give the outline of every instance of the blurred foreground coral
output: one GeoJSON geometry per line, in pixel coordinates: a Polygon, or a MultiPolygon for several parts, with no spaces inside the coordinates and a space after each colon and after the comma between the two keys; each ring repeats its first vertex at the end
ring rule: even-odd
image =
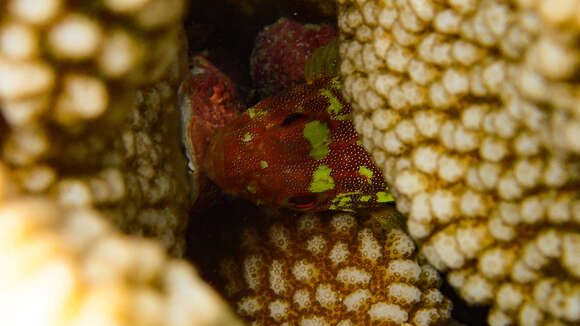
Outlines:
{"type": "MultiPolygon", "coordinates": [[[[194,269],[185,262],[167,257],[162,247],[150,240],[141,240],[120,234],[96,211],[85,207],[79,208],[63,207],[45,198],[24,197],[14,200],[5,200],[0,206],[0,324],[7,325],[197,325],[201,326],[242,325],[213,290],[198,277],[194,269]]],[[[3,181],[0,188],[7,187],[3,181]]]]}
{"type": "Polygon", "coordinates": [[[183,178],[185,163],[180,153],[175,90],[186,68],[186,50],[181,21],[186,5],[184,0],[106,0],[102,1],[24,0],[12,0],[0,2],[0,106],[3,118],[1,131],[2,147],[1,158],[11,172],[21,193],[48,195],[66,207],[98,207],[127,233],[155,237],[176,256],[181,256],[184,247],[183,234],[186,225],[188,186],[183,178]]]}
{"type": "Polygon", "coordinates": [[[487,321],[492,325],[577,325],[580,321],[580,193],[579,189],[580,119],[578,72],[579,53],[577,40],[580,33],[580,1],[482,1],[460,0],[441,1],[419,0],[339,0],[341,72],[344,79],[344,95],[354,106],[354,124],[393,190],[399,210],[408,215],[408,231],[420,243],[421,251],[434,266],[443,271],[448,270],[448,281],[468,303],[493,305],[487,321]]]}
{"type": "Polygon", "coordinates": [[[187,223],[188,193],[184,159],[180,150],[175,91],[187,67],[181,20],[185,9],[185,0],[104,0],[100,1],[34,0],[0,1],[0,138],[2,142],[0,180],[0,325],[241,325],[224,303],[197,275],[190,264],[168,257],[167,248],[172,256],[181,256],[185,247],[184,232],[187,223]],[[127,233],[153,238],[158,242],[123,236],[115,227],[127,233]]]}

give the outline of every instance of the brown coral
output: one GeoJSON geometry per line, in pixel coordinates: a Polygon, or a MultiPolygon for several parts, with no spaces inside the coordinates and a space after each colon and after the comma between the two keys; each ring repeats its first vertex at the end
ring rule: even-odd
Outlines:
{"type": "Polygon", "coordinates": [[[238,313],[254,325],[285,325],[289,324],[312,325],[414,325],[432,325],[441,324],[449,318],[451,304],[437,289],[440,282],[439,277],[431,266],[418,264],[414,257],[414,243],[401,229],[394,228],[385,233],[366,226],[353,215],[341,213],[333,216],[304,215],[298,218],[288,216],[265,223],[255,219],[242,231],[241,250],[238,256],[225,258],[221,265],[225,295],[234,303],[238,313]]]}
{"type": "Polygon", "coordinates": [[[2,233],[0,241],[1,323],[8,325],[237,325],[241,324],[212,290],[197,277],[195,271],[187,263],[169,258],[164,249],[169,248],[174,255],[181,255],[184,246],[183,231],[187,217],[187,184],[185,179],[185,161],[180,154],[175,90],[182,76],[185,61],[180,22],[184,1],[149,0],[63,1],[10,0],[0,3],[0,93],[2,148],[0,171],[0,222],[2,233]],[[159,241],[130,238],[119,233],[106,219],[130,233],[150,236],[159,241]]]}
{"type": "Polygon", "coordinates": [[[99,206],[122,228],[133,233],[157,237],[178,256],[184,248],[181,232],[186,227],[187,185],[182,177],[185,165],[179,151],[178,134],[171,135],[170,130],[176,130],[178,121],[174,91],[184,71],[185,48],[180,22],[185,4],[183,0],[109,0],[104,1],[12,0],[0,3],[0,107],[4,122],[1,160],[13,171],[21,192],[48,195],[67,206],[99,206]]]}
{"type": "Polygon", "coordinates": [[[519,1],[512,6],[500,1],[355,1],[341,0],[339,22],[342,34],[341,53],[345,96],[353,103],[355,126],[394,190],[398,208],[408,215],[408,228],[413,237],[422,241],[422,252],[439,270],[449,270],[448,280],[468,302],[494,305],[488,320],[492,325],[522,324],[577,323],[580,319],[580,301],[579,266],[571,262],[580,260],[578,165],[580,117],[577,81],[572,77],[577,73],[578,51],[574,40],[579,32],[573,11],[578,9],[578,2],[519,1]]]}

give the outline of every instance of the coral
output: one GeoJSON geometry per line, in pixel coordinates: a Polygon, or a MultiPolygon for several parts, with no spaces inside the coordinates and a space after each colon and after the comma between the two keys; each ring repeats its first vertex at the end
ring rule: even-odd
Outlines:
{"type": "Polygon", "coordinates": [[[184,0],[108,0],[102,1],[10,0],[0,3],[0,105],[3,118],[1,159],[13,173],[17,185],[23,193],[48,195],[63,205],[73,207],[98,207],[121,228],[130,233],[156,237],[176,255],[181,255],[184,246],[182,233],[187,220],[186,214],[188,186],[183,177],[186,163],[180,154],[178,133],[172,134],[178,125],[175,90],[186,68],[185,49],[180,21],[183,14],[184,0]]]}
{"type": "Polygon", "coordinates": [[[186,178],[186,162],[181,153],[176,90],[186,70],[186,48],[181,23],[185,0],[166,0],[10,0],[0,2],[0,138],[2,145],[0,168],[0,278],[1,325],[241,325],[220,298],[201,280],[188,263],[168,257],[183,255],[189,188],[186,178]],[[153,238],[148,240],[122,235],[116,227],[127,233],[153,238]]]}
{"type": "MultiPolygon", "coordinates": [[[[373,227],[372,218],[364,222],[365,218],[344,213],[332,215],[316,215],[309,213],[299,217],[291,216],[262,220],[254,217],[244,226],[238,246],[239,254],[222,259],[220,274],[223,278],[224,293],[235,306],[238,313],[253,325],[398,325],[440,325],[450,317],[451,302],[438,291],[440,279],[432,266],[417,263],[414,253],[415,246],[412,241],[400,228],[391,227],[387,233],[381,227],[373,227]]],[[[374,214],[385,215],[391,214],[390,210],[374,214]]]]}
{"type": "Polygon", "coordinates": [[[361,1],[339,0],[341,73],[344,79],[343,94],[353,105],[355,127],[393,190],[398,209],[408,216],[407,226],[411,235],[421,242],[421,251],[438,270],[448,270],[448,280],[469,303],[493,305],[487,321],[492,325],[577,324],[580,320],[580,265],[580,201],[578,187],[580,140],[580,123],[578,74],[578,1],[517,1],[512,4],[500,1],[454,1],[440,2],[425,0],[361,1]]]}
{"type": "MultiPolygon", "coordinates": [[[[0,323],[7,325],[190,325],[202,326],[242,325],[215,292],[198,277],[194,269],[185,262],[167,257],[162,246],[150,240],[131,238],[120,234],[95,210],[85,207],[73,208],[60,206],[48,198],[34,197],[21,197],[17,199],[2,200],[0,204],[0,286],[2,290],[0,294],[0,323]]],[[[2,181],[0,187],[6,192],[6,170],[2,169],[2,181]]]]}
{"type": "Polygon", "coordinates": [[[266,27],[258,34],[250,59],[250,73],[262,96],[266,97],[277,93],[283,90],[295,87],[306,82],[304,71],[307,60],[316,49],[326,44],[336,36],[336,31],[331,26],[303,24],[282,17],[276,23],[266,27]]]}

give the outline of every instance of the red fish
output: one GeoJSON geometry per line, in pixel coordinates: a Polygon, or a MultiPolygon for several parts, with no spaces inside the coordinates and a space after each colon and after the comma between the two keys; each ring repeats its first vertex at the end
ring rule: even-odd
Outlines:
{"type": "Polygon", "coordinates": [[[342,98],[339,77],[326,77],[305,84],[266,99],[249,109],[217,132],[201,160],[202,170],[225,192],[251,200],[258,203],[280,206],[301,210],[317,211],[331,209],[351,211],[356,208],[380,205],[393,200],[381,173],[373,163],[369,154],[362,146],[351,122],[351,106],[342,98]]]}

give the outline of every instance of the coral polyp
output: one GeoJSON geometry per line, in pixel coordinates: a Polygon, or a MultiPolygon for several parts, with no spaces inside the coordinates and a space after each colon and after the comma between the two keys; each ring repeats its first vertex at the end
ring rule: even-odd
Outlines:
{"type": "Polygon", "coordinates": [[[393,191],[399,209],[408,216],[407,226],[411,235],[421,242],[421,251],[435,267],[446,271],[450,283],[468,303],[493,306],[488,322],[493,325],[577,324],[580,320],[580,300],[579,265],[570,261],[580,261],[580,205],[578,153],[580,124],[578,106],[578,60],[576,39],[579,33],[577,22],[564,19],[578,8],[578,2],[518,1],[511,3],[499,1],[358,1],[342,0],[339,10],[341,68],[345,97],[352,103],[354,124],[393,191]]]}
{"type": "Polygon", "coordinates": [[[235,256],[229,256],[222,261],[220,273],[224,279],[224,293],[234,305],[238,314],[253,325],[424,325],[443,325],[450,316],[451,302],[439,292],[440,278],[432,266],[417,263],[413,241],[400,229],[394,228],[385,233],[382,229],[375,229],[365,223],[365,218],[345,213],[339,213],[331,216],[308,214],[301,216],[248,223],[241,233],[239,253],[235,256]]]}

